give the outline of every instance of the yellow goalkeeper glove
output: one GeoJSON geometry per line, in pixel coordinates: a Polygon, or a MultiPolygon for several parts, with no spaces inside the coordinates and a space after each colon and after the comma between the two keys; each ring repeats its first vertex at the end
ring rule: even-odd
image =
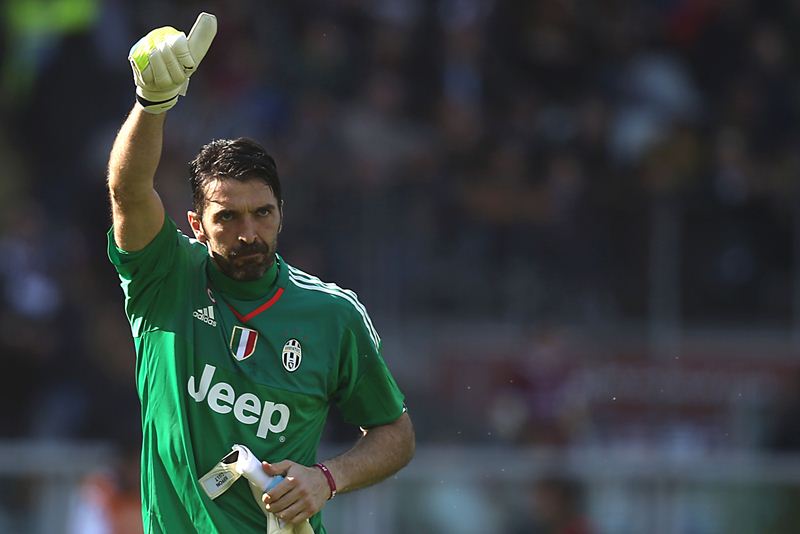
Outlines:
{"type": "Polygon", "coordinates": [[[154,29],[134,44],[129,53],[129,60],[132,67],[138,103],[149,113],[158,114],[169,110],[176,104],[178,97],[186,94],[190,76],[194,73],[206,54],[216,34],[217,26],[216,16],[204,12],[199,15],[187,38],[184,33],[168,26],[154,29]]]}

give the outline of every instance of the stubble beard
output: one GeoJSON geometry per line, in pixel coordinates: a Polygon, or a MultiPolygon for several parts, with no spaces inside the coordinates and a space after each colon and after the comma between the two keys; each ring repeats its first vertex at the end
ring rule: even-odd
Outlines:
{"type": "Polygon", "coordinates": [[[259,280],[274,263],[276,258],[277,240],[270,246],[264,243],[257,243],[242,246],[224,255],[212,251],[212,256],[222,272],[229,277],[238,281],[252,281],[259,280]],[[260,254],[261,257],[241,258],[251,254],[260,254]]]}

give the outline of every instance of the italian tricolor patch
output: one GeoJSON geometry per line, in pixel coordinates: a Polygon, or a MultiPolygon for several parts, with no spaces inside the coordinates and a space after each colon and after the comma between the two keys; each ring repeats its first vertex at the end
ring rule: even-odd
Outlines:
{"type": "Polygon", "coordinates": [[[233,355],[236,360],[241,361],[251,356],[254,352],[259,333],[255,330],[239,326],[234,325],[230,343],[230,348],[233,355]]]}

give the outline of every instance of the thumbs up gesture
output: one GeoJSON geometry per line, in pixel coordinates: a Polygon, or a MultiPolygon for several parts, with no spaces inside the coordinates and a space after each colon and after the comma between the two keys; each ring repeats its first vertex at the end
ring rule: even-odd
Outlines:
{"type": "Polygon", "coordinates": [[[217,21],[215,16],[204,12],[199,15],[188,36],[172,27],[166,26],[152,30],[133,45],[129,54],[129,60],[132,67],[138,103],[149,113],[158,114],[169,110],[176,104],[178,97],[186,94],[190,77],[194,73],[209,49],[217,31],[217,21]]]}

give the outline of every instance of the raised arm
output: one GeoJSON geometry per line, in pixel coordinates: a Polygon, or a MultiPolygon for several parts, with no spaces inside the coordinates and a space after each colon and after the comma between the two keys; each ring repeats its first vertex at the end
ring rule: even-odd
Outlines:
{"type": "Polygon", "coordinates": [[[114,237],[117,246],[127,251],[136,251],[145,247],[157,234],[163,224],[164,214],[163,204],[154,188],[154,176],[160,160],[162,148],[165,114],[152,114],[144,111],[141,105],[136,104],[125,121],[116,138],[110,155],[108,167],[108,184],[112,214],[114,237]]]}
{"type": "Polygon", "coordinates": [[[163,224],[164,214],[163,205],[153,186],[155,173],[159,163],[162,149],[165,112],[173,107],[180,96],[186,94],[190,76],[194,73],[211,45],[217,30],[216,17],[207,13],[201,13],[188,36],[171,27],[162,27],[149,32],[132,47],[129,58],[136,86],[137,102],[117,135],[109,159],[108,178],[115,242],[122,250],[135,251],[144,248],[157,234],[163,224]]]}

